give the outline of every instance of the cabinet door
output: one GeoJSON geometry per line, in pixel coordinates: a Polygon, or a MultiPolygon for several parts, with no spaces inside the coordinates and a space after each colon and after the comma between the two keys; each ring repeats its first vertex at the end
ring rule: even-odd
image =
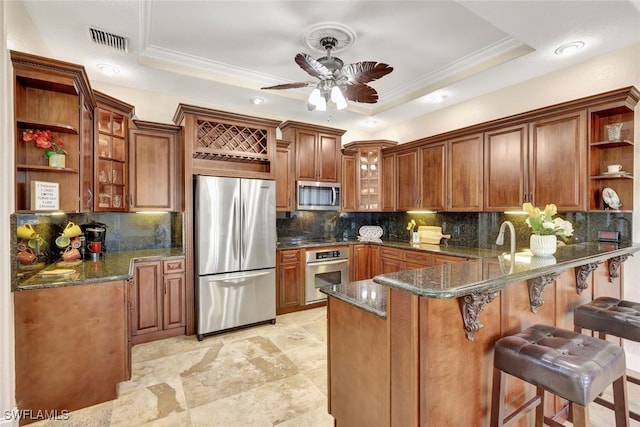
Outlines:
{"type": "Polygon", "coordinates": [[[276,210],[288,212],[295,210],[293,206],[293,199],[295,191],[293,154],[292,150],[293,146],[289,141],[278,141],[276,151],[276,168],[275,172],[276,190],[276,210]]]}
{"type": "Polygon", "coordinates": [[[161,316],[163,308],[163,300],[162,262],[158,261],[150,261],[146,262],[139,262],[134,264],[133,280],[134,308],[132,323],[132,336],[156,332],[162,330],[163,325],[161,316]]]}
{"type": "Polygon", "coordinates": [[[419,207],[427,209],[432,209],[441,211],[445,210],[445,204],[446,198],[445,194],[446,182],[445,168],[446,156],[446,147],[445,143],[437,143],[428,145],[419,149],[420,157],[420,170],[417,178],[420,197],[419,200],[419,207]]]}
{"type": "Polygon", "coordinates": [[[339,182],[338,170],[339,171],[338,165],[340,150],[340,138],[330,135],[318,134],[318,144],[316,156],[318,175],[317,180],[325,182],[339,182]]]}
{"type": "Polygon", "coordinates": [[[174,205],[176,187],[175,178],[176,174],[175,155],[176,136],[172,133],[157,132],[146,130],[131,130],[129,143],[130,147],[129,155],[130,169],[130,211],[142,211],[146,210],[163,211],[174,211],[174,205]]]}
{"type": "Polygon", "coordinates": [[[297,130],[296,135],[296,176],[297,180],[316,181],[317,176],[316,159],[317,133],[301,130],[297,130]]]}
{"type": "Polygon", "coordinates": [[[303,268],[301,262],[301,250],[283,250],[278,252],[277,279],[277,307],[278,313],[288,311],[285,309],[292,309],[303,305],[304,285],[303,268]]]}
{"type": "Polygon", "coordinates": [[[483,175],[484,171],[483,158],[483,135],[479,133],[449,141],[448,146],[447,193],[447,211],[466,211],[479,212],[484,209],[483,200],[483,175]]]}
{"type": "MultiPolygon", "coordinates": [[[[110,106],[99,101],[100,108],[96,110],[96,133],[97,143],[95,147],[95,173],[94,180],[96,185],[94,199],[94,209],[98,211],[123,212],[127,210],[128,184],[128,179],[127,175],[129,172],[127,164],[128,150],[128,113],[124,111],[115,109],[110,106]]],[[[156,170],[156,176],[160,175],[156,170]]]]}
{"type": "Polygon", "coordinates": [[[82,111],[82,119],[80,157],[80,212],[87,212],[93,210],[94,172],[94,141],[93,111],[83,106],[82,111]]]}
{"type": "Polygon", "coordinates": [[[420,206],[417,199],[418,171],[418,154],[416,150],[410,152],[397,154],[396,159],[396,169],[397,173],[396,190],[396,209],[403,212],[420,206]]]}
{"type": "Polygon", "coordinates": [[[379,267],[380,259],[380,246],[372,244],[369,247],[369,265],[370,277],[372,278],[380,274],[380,265],[379,267]]]}
{"type": "Polygon", "coordinates": [[[395,154],[383,154],[381,165],[382,170],[381,197],[381,211],[395,211],[396,207],[396,179],[395,154]]]}
{"type": "Polygon", "coordinates": [[[557,116],[534,122],[530,125],[530,163],[528,188],[533,197],[529,198],[535,206],[543,207],[547,204],[554,203],[560,211],[577,211],[586,210],[586,153],[587,149],[586,132],[586,111],[582,110],[574,113],[557,116]]]}
{"type": "Polygon", "coordinates": [[[351,257],[350,264],[350,280],[353,281],[365,280],[371,278],[370,270],[369,251],[369,244],[358,244],[352,246],[350,253],[351,257]]]}
{"type": "Polygon", "coordinates": [[[381,257],[379,262],[380,269],[379,273],[384,274],[396,272],[401,271],[403,266],[403,262],[399,260],[385,257],[381,257]]]}
{"type": "Polygon", "coordinates": [[[180,274],[170,274],[164,276],[163,291],[163,310],[162,317],[164,330],[176,328],[184,327],[186,318],[185,311],[186,306],[185,301],[186,290],[185,277],[184,273],[180,274]]]}
{"type": "Polygon", "coordinates": [[[342,154],[341,189],[341,211],[356,211],[358,188],[356,184],[357,168],[356,152],[351,150],[342,154]]]}
{"type": "Polygon", "coordinates": [[[522,209],[522,205],[525,201],[525,175],[527,167],[527,152],[528,140],[527,125],[524,124],[485,132],[484,137],[484,211],[502,211],[512,209],[522,209]]]}

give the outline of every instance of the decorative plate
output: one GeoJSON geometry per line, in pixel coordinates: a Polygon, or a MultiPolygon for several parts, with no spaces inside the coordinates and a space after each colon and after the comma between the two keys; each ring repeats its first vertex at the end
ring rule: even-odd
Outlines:
{"type": "Polygon", "coordinates": [[[620,200],[616,192],[612,189],[608,187],[607,187],[602,190],[602,197],[607,206],[613,209],[619,209],[621,205],[620,200]]]}
{"type": "Polygon", "coordinates": [[[380,238],[383,234],[383,230],[380,226],[376,226],[366,225],[365,226],[361,226],[359,230],[359,235],[366,238],[372,238],[376,239],[380,238]]]}

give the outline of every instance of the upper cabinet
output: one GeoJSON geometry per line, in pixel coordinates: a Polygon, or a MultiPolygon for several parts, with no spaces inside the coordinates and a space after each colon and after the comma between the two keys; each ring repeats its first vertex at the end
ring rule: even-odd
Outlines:
{"type": "Polygon", "coordinates": [[[280,122],[272,120],[215,110],[191,105],[179,104],[173,119],[174,124],[184,127],[184,144],[183,148],[184,172],[187,177],[198,174],[207,175],[240,177],[244,178],[275,179],[276,141],[276,128],[280,122]]]}
{"type": "Polygon", "coordinates": [[[640,97],[640,92],[635,88],[627,88],[622,90],[611,92],[610,97],[600,104],[588,109],[589,119],[589,176],[588,207],[589,211],[614,210],[633,211],[634,129],[634,108],[640,97]]]}
{"type": "Polygon", "coordinates": [[[560,211],[576,211],[585,210],[586,158],[586,115],[584,110],[547,116],[530,122],[485,131],[485,211],[502,211],[512,209],[520,210],[525,201],[538,206],[554,203],[560,211]]]}
{"type": "Polygon", "coordinates": [[[456,138],[448,141],[447,194],[447,211],[471,211],[478,212],[483,210],[483,137],[482,133],[475,133],[470,135],[456,138]]]}
{"type": "Polygon", "coordinates": [[[14,51],[10,51],[14,74],[15,162],[15,211],[20,212],[51,211],[78,212],[89,209],[90,187],[85,188],[86,178],[81,181],[86,151],[92,144],[92,127],[95,102],[84,68],[81,66],[14,51]],[[51,158],[52,144],[61,142],[60,151],[64,150],[64,156],[51,158]],[[31,136],[35,134],[40,135],[38,141],[31,136]]]}
{"type": "Polygon", "coordinates": [[[276,210],[288,212],[295,210],[295,186],[294,169],[295,165],[294,160],[294,146],[292,142],[288,141],[278,140],[276,147],[276,169],[275,173],[276,187],[276,210]]]}
{"type": "Polygon", "coordinates": [[[183,211],[181,192],[183,177],[180,157],[182,150],[177,149],[177,145],[180,140],[181,127],[175,125],[133,120],[129,135],[129,211],[183,211]]]}
{"type": "Polygon", "coordinates": [[[446,163],[446,143],[442,142],[435,143],[423,143],[409,150],[396,153],[395,163],[396,173],[396,210],[405,211],[414,209],[445,210],[446,201],[445,197],[446,185],[445,177],[446,163]]]}
{"type": "Polygon", "coordinates": [[[342,180],[343,210],[368,211],[382,211],[384,166],[382,160],[382,149],[397,145],[395,141],[379,140],[357,141],[346,144],[343,149],[342,172],[342,180]]]}
{"type": "Polygon", "coordinates": [[[128,210],[128,135],[129,119],[134,115],[134,107],[107,95],[96,91],[95,95],[97,103],[96,115],[94,162],[95,174],[94,178],[95,194],[94,211],[124,212],[128,210]]]}
{"type": "Polygon", "coordinates": [[[341,138],[345,131],[337,129],[291,121],[286,121],[279,126],[282,132],[282,138],[294,142],[296,155],[295,164],[295,174],[296,180],[303,181],[340,182],[340,160],[341,138]]]}

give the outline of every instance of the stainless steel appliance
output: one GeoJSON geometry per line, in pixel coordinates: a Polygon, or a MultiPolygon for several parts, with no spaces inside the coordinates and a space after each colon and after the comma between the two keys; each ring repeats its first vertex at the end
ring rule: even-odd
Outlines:
{"type": "Polygon", "coordinates": [[[336,183],[305,181],[297,181],[297,210],[337,211],[340,207],[340,184],[336,183]]]}
{"type": "Polygon", "coordinates": [[[275,181],[265,180],[202,176],[195,176],[195,242],[197,314],[197,336],[200,341],[205,334],[267,321],[275,322],[275,261],[276,239],[275,206],[275,181]]]}
{"type": "Polygon", "coordinates": [[[310,304],[326,300],[327,296],[319,291],[320,288],[329,285],[333,285],[346,283],[349,279],[349,249],[346,247],[337,249],[325,249],[307,250],[305,256],[306,265],[305,272],[305,303],[310,304]]]}

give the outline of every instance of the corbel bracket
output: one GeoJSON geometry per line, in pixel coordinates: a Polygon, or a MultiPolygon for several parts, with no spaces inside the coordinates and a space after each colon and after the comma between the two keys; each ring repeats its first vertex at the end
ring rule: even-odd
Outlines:
{"type": "Polygon", "coordinates": [[[584,290],[588,288],[588,284],[587,280],[590,273],[598,267],[603,261],[598,261],[596,262],[588,263],[580,266],[576,268],[576,289],[578,294],[581,294],[584,290]]]}
{"type": "Polygon", "coordinates": [[[559,272],[552,272],[527,280],[527,283],[530,301],[530,308],[533,313],[536,313],[537,311],[544,303],[542,296],[544,289],[547,285],[557,280],[561,273],[559,272]]]}
{"type": "Polygon", "coordinates": [[[619,269],[621,264],[627,260],[633,254],[626,254],[618,256],[609,259],[609,282],[613,282],[613,278],[618,278],[620,275],[619,269]]]}
{"type": "Polygon", "coordinates": [[[462,301],[461,302],[465,333],[468,340],[473,341],[477,332],[483,327],[482,323],[479,321],[479,317],[485,306],[496,298],[498,294],[497,290],[492,292],[474,293],[458,299],[462,301]]]}

